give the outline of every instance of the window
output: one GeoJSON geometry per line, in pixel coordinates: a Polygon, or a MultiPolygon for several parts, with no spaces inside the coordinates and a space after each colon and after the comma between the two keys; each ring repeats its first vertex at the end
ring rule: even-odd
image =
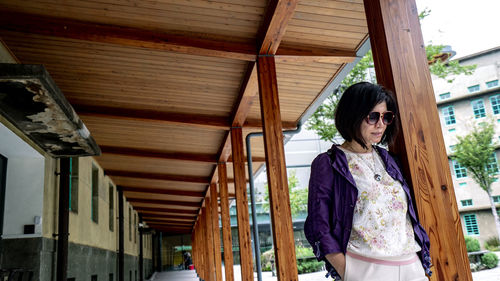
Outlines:
{"type": "Polygon", "coordinates": [[[447,125],[455,124],[456,122],[454,112],[454,107],[452,106],[446,106],[448,107],[444,107],[442,110],[446,126],[447,125]]]}
{"type": "Polygon", "coordinates": [[[137,243],[137,233],[136,228],[137,230],[136,226],[137,222],[137,216],[134,212],[134,225],[133,223],[134,229],[134,243],[137,243]]]}
{"type": "Polygon", "coordinates": [[[472,107],[474,116],[476,119],[481,118],[486,116],[485,110],[484,103],[482,99],[478,99],[471,102],[472,107]]]}
{"type": "Polygon", "coordinates": [[[496,154],[495,152],[490,155],[487,166],[487,170],[494,173],[498,173],[499,172],[498,167],[497,159],[496,154]]]}
{"type": "Polygon", "coordinates": [[[478,92],[480,89],[480,87],[478,83],[477,85],[475,85],[468,87],[468,92],[471,93],[478,92]]]}
{"type": "Polygon", "coordinates": [[[464,207],[468,206],[472,206],[473,205],[472,200],[473,199],[468,199],[466,200],[461,200],[461,205],[464,207]]]}
{"type": "Polygon", "coordinates": [[[447,131],[451,132],[449,133],[454,132],[457,130],[455,128],[452,128],[447,131]]]}
{"type": "Polygon", "coordinates": [[[91,218],[94,222],[98,223],[98,201],[99,195],[98,197],[99,185],[99,179],[98,181],[99,175],[99,171],[97,167],[93,164],[92,165],[92,184],[91,191],[92,189],[91,200],[91,218]]]}
{"type": "Polygon", "coordinates": [[[446,92],[448,93],[444,93],[439,95],[441,101],[442,100],[450,98],[451,94],[450,96],[450,92],[446,92]]]}
{"type": "Polygon", "coordinates": [[[455,152],[456,146],[457,145],[450,145],[449,148],[451,152],[455,152]]]}
{"type": "Polygon", "coordinates": [[[464,187],[468,185],[467,184],[466,182],[461,182],[463,183],[459,183],[459,185],[460,187],[464,187]]]}
{"type": "Polygon", "coordinates": [[[129,220],[129,241],[131,241],[132,233],[132,215],[131,210],[133,209],[129,208],[128,216],[129,220]]]}
{"type": "Polygon", "coordinates": [[[78,213],[78,175],[79,173],[78,158],[74,157],[75,158],[70,158],[70,183],[69,190],[70,188],[69,194],[70,198],[69,199],[69,210],[75,213],[78,213]]]}
{"type": "Polygon", "coordinates": [[[498,79],[496,80],[494,80],[487,82],[486,83],[487,88],[491,88],[496,87],[500,84],[498,84],[498,79]]]}
{"type": "Polygon", "coordinates": [[[460,178],[467,177],[467,173],[466,168],[460,165],[457,161],[453,161],[453,165],[456,177],[456,178],[460,178]]]}
{"type": "Polygon", "coordinates": [[[114,281],[114,278],[113,273],[109,273],[109,281],[114,281]]]}
{"type": "Polygon", "coordinates": [[[98,276],[96,275],[91,275],[91,281],[97,281],[98,280],[98,276]]]}
{"type": "Polygon", "coordinates": [[[492,108],[492,110],[495,115],[500,113],[500,95],[495,95],[490,97],[490,101],[492,108]]]}
{"type": "Polygon", "coordinates": [[[496,195],[498,196],[493,196],[493,199],[494,203],[500,203],[500,195],[496,195]]]}
{"type": "Polygon", "coordinates": [[[474,214],[468,214],[470,215],[465,215],[463,216],[465,224],[467,235],[479,235],[478,222],[477,224],[476,215],[474,214]]]}
{"type": "Polygon", "coordinates": [[[114,192],[113,185],[110,184],[109,187],[109,229],[110,231],[114,231],[114,192]]]}

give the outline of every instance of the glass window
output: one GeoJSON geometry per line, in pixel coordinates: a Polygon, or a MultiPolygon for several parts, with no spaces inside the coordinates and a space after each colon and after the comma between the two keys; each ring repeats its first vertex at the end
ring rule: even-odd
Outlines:
{"type": "Polygon", "coordinates": [[[458,162],[454,160],[453,163],[454,170],[455,172],[456,178],[462,178],[467,177],[467,172],[465,167],[461,166],[458,162]]]}
{"type": "Polygon", "coordinates": [[[497,159],[496,154],[495,152],[490,155],[487,166],[488,171],[495,172],[493,173],[497,173],[499,172],[498,167],[497,159]]]}
{"type": "Polygon", "coordinates": [[[487,88],[491,88],[496,87],[500,84],[498,84],[498,80],[499,79],[487,82],[486,83],[487,88]]]}
{"type": "Polygon", "coordinates": [[[455,132],[457,130],[454,128],[452,128],[447,131],[451,132],[455,132]]]}
{"type": "Polygon", "coordinates": [[[465,224],[467,235],[479,235],[479,230],[477,221],[476,216],[475,214],[469,214],[463,216],[465,224]]]}
{"type": "Polygon", "coordinates": [[[464,207],[468,206],[472,206],[473,205],[472,200],[473,199],[468,199],[466,200],[461,200],[461,205],[464,207]]]}
{"type": "Polygon", "coordinates": [[[480,89],[480,87],[478,83],[477,85],[475,85],[468,87],[468,92],[471,93],[478,92],[480,89]]]}
{"type": "Polygon", "coordinates": [[[495,95],[490,97],[490,101],[492,108],[493,113],[495,114],[499,114],[500,112],[500,95],[495,95]]]}
{"type": "Polygon", "coordinates": [[[78,165],[78,158],[74,157],[75,158],[70,158],[70,180],[69,185],[70,183],[69,190],[70,188],[69,197],[70,195],[69,202],[69,210],[75,213],[78,213],[78,176],[79,172],[78,165]]]}
{"type": "Polygon", "coordinates": [[[454,112],[454,107],[452,106],[447,106],[442,109],[443,114],[445,123],[447,125],[455,124],[456,122],[454,112]]]}
{"type": "Polygon", "coordinates": [[[496,195],[498,196],[493,196],[493,199],[494,203],[500,203],[500,195],[496,195]]]}
{"type": "Polygon", "coordinates": [[[91,212],[91,218],[94,222],[98,223],[98,201],[99,195],[98,197],[99,187],[99,171],[97,167],[93,164],[92,165],[92,181],[91,212]]]}
{"type": "Polygon", "coordinates": [[[459,183],[459,185],[460,187],[464,187],[468,185],[467,184],[466,182],[461,182],[463,183],[459,183]]]}
{"type": "Polygon", "coordinates": [[[472,107],[474,116],[477,120],[477,118],[481,118],[486,116],[485,110],[484,103],[482,99],[478,99],[471,102],[472,107]]]}
{"type": "Polygon", "coordinates": [[[444,93],[439,95],[441,101],[442,100],[450,98],[451,95],[450,92],[446,92],[448,93],[444,93]]]}
{"type": "Polygon", "coordinates": [[[457,145],[450,145],[449,148],[451,152],[455,152],[456,146],[457,145]]]}

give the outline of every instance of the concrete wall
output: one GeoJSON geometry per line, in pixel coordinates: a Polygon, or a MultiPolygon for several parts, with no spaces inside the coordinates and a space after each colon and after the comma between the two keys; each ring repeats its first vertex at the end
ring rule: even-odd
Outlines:
{"type": "Polygon", "coordinates": [[[482,210],[468,211],[464,211],[460,212],[463,231],[464,234],[468,233],[465,228],[465,224],[463,216],[469,214],[475,214],[478,225],[479,235],[469,235],[479,240],[481,247],[481,249],[485,250],[485,243],[489,238],[497,236],[494,219],[490,209],[484,209],[482,210]]]}

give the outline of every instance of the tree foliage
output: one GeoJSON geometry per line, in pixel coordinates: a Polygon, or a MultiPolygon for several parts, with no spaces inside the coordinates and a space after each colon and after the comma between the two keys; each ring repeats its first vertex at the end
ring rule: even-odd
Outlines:
{"type": "Polygon", "coordinates": [[[491,184],[496,180],[498,172],[498,165],[494,156],[495,150],[495,145],[493,142],[493,137],[495,133],[494,123],[492,119],[487,122],[483,122],[478,125],[472,125],[472,128],[469,134],[457,137],[459,142],[455,145],[455,151],[451,158],[458,162],[461,166],[465,167],[475,181],[487,194],[489,198],[491,209],[496,225],[499,238],[500,236],[500,225],[494,201],[491,194],[491,184]]]}
{"type": "MultiPolygon", "coordinates": [[[[296,176],[296,171],[290,169],[288,179],[288,184],[290,200],[290,205],[292,217],[294,217],[302,212],[306,212],[307,210],[308,191],[304,188],[298,187],[299,182],[296,176]]],[[[268,185],[266,184],[265,188],[263,209],[269,212],[269,194],[268,185]]]]}

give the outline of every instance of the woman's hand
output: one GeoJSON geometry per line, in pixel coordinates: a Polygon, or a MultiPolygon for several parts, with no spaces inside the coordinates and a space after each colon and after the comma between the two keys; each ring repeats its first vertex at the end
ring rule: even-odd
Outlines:
{"type": "Polygon", "coordinates": [[[326,258],[330,264],[334,267],[341,277],[343,281],[344,279],[345,270],[346,262],[345,256],[343,253],[339,252],[340,253],[332,253],[325,255],[326,258]]]}

